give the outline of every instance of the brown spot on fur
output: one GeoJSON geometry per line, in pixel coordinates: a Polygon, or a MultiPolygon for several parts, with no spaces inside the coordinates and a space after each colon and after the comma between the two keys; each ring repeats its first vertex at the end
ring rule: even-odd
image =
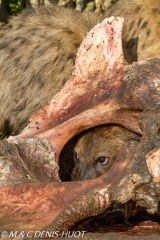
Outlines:
{"type": "Polygon", "coordinates": [[[20,24],[16,27],[18,28],[22,28],[23,26],[23,24],[22,23],[18,23],[20,24]]]}
{"type": "Polygon", "coordinates": [[[6,48],[8,46],[8,42],[7,41],[5,42],[0,43],[0,50],[6,48]]]}
{"type": "Polygon", "coordinates": [[[141,10],[141,6],[136,6],[134,10],[135,15],[136,14],[141,10]]]}
{"type": "Polygon", "coordinates": [[[134,29],[133,34],[132,32],[130,39],[131,37],[131,39],[135,37],[137,31],[135,30],[134,29]]]}
{"type": "Polygon", "coordinates": [[[156,14],[160,14],[160,9],[157,8],[153,8],[152,11],[154,15],[156,14]]]}
{"type": "Polygon", "coordinates": [[[78,49],[80,45],[78,44],[80,43],[75,42],[74,45],[76,49],[78,49]]]}
{"type": "Polygon", "coordinates": [[[131,31],[134,25],[135,21],[134,20],[130,23],[129,28],[128,30],[131,31]]]}
{"type": "MultiPolygon", "coordinates": [[[[37,31],[36,27],[34,27],[28,30],[28,34],[32,34],[31,35],[35,33],[37,31]]],[[[44,37],[44,34],[43,35],[44,37]]]]}
{"type": "Polygon", "coordinates": [[[145,43],[143,43],[141,47],[142,47],[143,50],[145,46],[145,43]]]}
{"type": "Polygon", "coordinates": [[[146,28],[146,27],[148,24],[148,22],[146,21],[142,24],[141,28],[146,28]]]}
{"type": "Polygon", "coordinates": [[[70,53],[70,55],[68,55],[67,60],[69,61],[73,59],[74,57],[75,59],[75,54],[74,53],[70,53]]]}
{"type": "Polygon", "coordinates": [[[22,37],[20,41],[20,44],[25,44],[27,41],[27,39],[22,37]]]}
{"type": "Polygon", "coordinates": [[[63,72],[65,68],[65,66],[62,66],[61,68],[61,72],[63,72]]]}
{"type": "Polygon", "coordinates": [[[137,25],[140,26],[142,22],[143,19],[141,17],[138,21],[137,25]]]}
{"type": "Polygon", "coordinates": [[[70,35],[75,35],[75,34],[71,29],[67,28],[65,28],[65,32],[70,35]]]}
{"type": "Polygon", "coordinates": [[[10,55],[14,54],[15,53],[15,49],[11,47],[9,47],[8,50],[10,55]]]}
{"type": "Polygon", "coordinates": [[[151,30],[147,30],[146,35],[148,38],[151,33],[151,30]]]}
{"type": "Polygon", "coordinates": [[[26,70],[31,66],[31,62],[27,62],[25,66],[24,67],[24,71],[28,71],[26,70]]]}
{"type": "Polygon", "coordinates": [[[21,59],[22,58],[17,56],[14,60],[15,67],[16,65],[17,67],[19,63],[21,59]]]}

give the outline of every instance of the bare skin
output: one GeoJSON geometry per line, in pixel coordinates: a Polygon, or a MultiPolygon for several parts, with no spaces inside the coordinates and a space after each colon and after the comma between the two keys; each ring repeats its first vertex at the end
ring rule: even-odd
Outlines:
{"type": "Polygon", "coordinates": [[[103,174],[108,171],[108,170],[112,165],[121,149],[124,143],[130,140],[134,140],[138,141],[140,139],[140,135],[134,133],[130,131],[123,127],[116,125],[105,125],[97,127],[88,130],[76,136],[72,139],[66,145],[62,152],[60,156],[60,165],[61,169],[60,172],[60,176],[63,181],[70,181],[70,171],[71,173],[71,180],[75,181],[76,180],[83,180],[92,179],[97,177],[103,174]],[[74,163],[72,162],[74,158],[74,163]]]}

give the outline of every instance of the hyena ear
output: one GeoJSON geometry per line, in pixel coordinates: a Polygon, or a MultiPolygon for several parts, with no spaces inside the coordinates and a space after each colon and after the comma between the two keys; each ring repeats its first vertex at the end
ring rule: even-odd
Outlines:
{"type": "Polygon", "coordinates": [[[112,0],[104,0],[103,6],[104,4],[103,8],[104,6],[104,10],[107,10],[109,6],[109,4],[110,4],[112,0]]]}
{"type": "Polygon", "coordinates": [[[101,10],[106,11],[107,11],[107,10],[110,6],[111,0],[95,0],[95,5],[96,9],[95,12],[99,13],[101,10]]]}

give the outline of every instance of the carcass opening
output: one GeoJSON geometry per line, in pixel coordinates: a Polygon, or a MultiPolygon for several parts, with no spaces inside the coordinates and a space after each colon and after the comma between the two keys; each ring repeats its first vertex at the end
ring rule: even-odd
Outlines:
{"type": "Polygon", "coordinates": [[[132,140],[139,141],[141,137],[139,134],[134,133],[123,127],[116,124],[107,124],[105,125],[97,126],[84,131],[79,134],[75,136],[66,143],[60,154],[59,161],[59,166],[60,168],[59,173],[61,181],[77,181],[84,180],[93,179],[102,175],[108,171],[111,166],[112,166],[120,151],[125,142],[132,140]]]}

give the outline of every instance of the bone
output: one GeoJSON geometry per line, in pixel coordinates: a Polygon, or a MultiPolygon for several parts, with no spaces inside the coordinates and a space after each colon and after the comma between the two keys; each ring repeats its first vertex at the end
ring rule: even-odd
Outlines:
{"type": "Polygon", "coordinates": [[[160,148],[155,148],[157,149],[154,149],[147,154],[146,157],[146,161],[149,171],[152,176],[154,182],[160,182],[160,160],[159,162],[160,154],[160,148]]]}

